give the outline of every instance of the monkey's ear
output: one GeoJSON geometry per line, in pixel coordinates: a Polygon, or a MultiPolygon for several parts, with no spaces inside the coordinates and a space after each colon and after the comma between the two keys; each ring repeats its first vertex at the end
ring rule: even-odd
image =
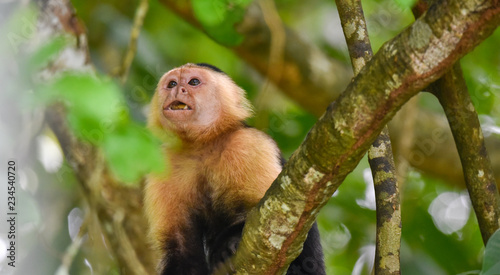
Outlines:
{"type": "Polygon", "coordinates": [[[253,115],[253,110],[252,106],[250,102],[246,97],[246,92],[233,81],[229,76],[225,75],[219,75],[217,76],[219,87],[220,92],[222,105],[225,106],[224,111],[227,115],[224,117],[229,121],[236,121],[240,122],[245,120],[253,115]]]}
{"type": "Polygon", "coordinates": [[[248,100],[246,96],[246,92],[241,88],[237,86],[239,96],[238,97],[238,105],[240,108],[241,112],[240,112],[243,118],[240,120],[244,120],[254,115],[254,112],[253,107],[249,100],[248,100]]]}

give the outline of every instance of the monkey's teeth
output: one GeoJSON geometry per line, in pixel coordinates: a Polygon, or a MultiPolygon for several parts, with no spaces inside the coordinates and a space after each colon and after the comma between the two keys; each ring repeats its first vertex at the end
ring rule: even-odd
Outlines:
{"type": "Polygon", "coordinates": [[[186,110],[190,109],[188,105],[183,103],[176,103],[169,106],[170,111],[171,110],[186,110]]]}

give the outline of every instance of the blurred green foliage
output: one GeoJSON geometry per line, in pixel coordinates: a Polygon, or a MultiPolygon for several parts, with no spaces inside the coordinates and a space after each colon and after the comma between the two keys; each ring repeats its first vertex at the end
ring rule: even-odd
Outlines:
{"type": "Polygon", "coordinates": [[[111,170],[123,180],[128,183],[136,183],[140,178],[149,173],[154,172],[158,173],[164,171],[166,167],[165,161],[161,153],[160,142],[153,137],[149,132],[145,131],[143,126],[132,123],[128,125],[121,125],[105,136],[102,145],[111,170]]]}
{"type": "Polygon", "coordinates": [[[207,32],[214,40],[223,45],[230,46],[234,46],[240,43],[244,37],[238,34],[235,29],[235,24],[242,20],[247,7],[252,1],[248,0],[215,0],[211,1],[201,0],[192,0],[191,4],[195,15],[198,20],[203,26],[207,32]]]}
{"type": "Polygon", "coordinates": [[[155,140],[149,132],[142,127],[130,121],[128,114],[128,109],[124,103],[119,87],[110,79],[84,74],[66,74],[59,77],[54,81],[40,87],[39,96],[48,98],[50,104],[57,100],[64,102],[67,112],[69,124],[75,133],[84,140],[102,147],[111,170],[120,180],[126,183],[134,183],[146,174],[153,171],[160,172],[165,168],[165,161],[159,149],[159,141],[155,140]]]}
{"type": "Polygon", "coordinates": [[[36,74],[37,71],[45,67],[67,44],[64,38],[60,37],[52,40],[42,45],[32,54],[28,60],[28,63],[24,67],[30,70],[30,75],[36,74]]]}
{"type": "MultiPolygon", "coordinates": [[[[66,109],[69,125],[78,137],[102,148],[112,172],[117,178],[126,183],[135,183],[146,174],[153,171],[159,173],[165,169],[165,161],[159,149],[160,142],[155,139],[148,131],[130,120],[127,107],[118,85],[109,78],[88,73],[69,72],[58,76],[53,80],[37,85],[36,100],[49,106],[55,102],[63,102],[66,109]]],[[[45,64],[66,45],[63,39],[56,39],[47,43],[34,53],[30,60],[28,68],[38,68],[45,64]]]]}
{"type": "MultiPolygon", "coordinates": [[[[156,149],[159,143],[143,130],[147,105],[160,76],[170,69],[188,62],[207,62],[221,68],[246,90],[259,113],[250,123],[265,131],[277,141],[285,156],[289,156],[303,140],[316,118],[289,100],[274,100],[264,106],[256,99],[269,91],[263,89],[264,78],[223,45],[235,45],[243,39],[234,32],[234,23],[240,19],[249,1],[192,1],[196,16],[210,37],[187,23],[156,1],[151,1],[150,6],[139,41],[138,50],[127,82],[122,88],[105,75],[112,75],[118,70],[127,47],[137,1],[98,0],[72,0],[78,15],[86,25],[92,61],[98,71],[97,75],[65,74],[43,87],[38,88],[43,96],[39,100],[45,103],[62,100],[67,108],[71,126],[80,137],[103,148],[112,170],[124,181],[133,182],[147,171],[160,169],[164,164],[156,149]]],[[[463,189],[411,170],[402,188],[403,239],[401,257],[403,274],[478,274],[483,260],[483,246],[476,219],[472,210],[464,226],[452,233],[444,233],[436,225],[437,219],[430,214],[430,206],[443,192],[462,193],[463,189]]],[[[318,218],[329,274],[369,274],[370,257],[362,257],[369,254],[375,242],[375,211],[369,208],[368,192],[372,187],[364,175],[369,164],[364,159],[355,171],[349,175],[332,199],[322,210],[318,218]]],[[[295,0],[277,0],[276,5],[285,24],[335,58],[349,62],[334,2],[322,0],[301,1],[295,0]]],[[[500,115],[500,50],[500,29],[495,34],[462,60],[463,71],[475,106],[480,113],[488,116],[498,124],[500,115]]],[[[414,19],[409,8],[414,0],[369,0],[363,2],[371,41],[375,50],[410,24],[414,19]]],[[[53,40],[34,54],[30,66],[37,67],[46,63],[64,44],[64,40],[53,40]]],[[[94,251],[83,251],[73,267],[72,274],[90,274],[90,265],[97,269],[98,262],[84,263],[94,251]]],[[[488,248],[483,270],[485,275],[498,253],[498,231],[488,248]]],[[[433,99],[424,98],[420,103],[421,107],[433,112],[440,112],[433,99]]],[[[68,244],[68,238],[60,237],[57,249],[62,252],[68,244]]],[[[63,181],[73,182],[71,173],[64,173],[63,181]]],[[[59,258],[52,257],[52,266],[58,266],[59,258]]],[[[101,269],[117,273],[115,266],[101,269]]]]}
{"type": "Polygon", "coordinates": [[[411,9],[417,2],[417,0],[396,0],[394,1],[404,9],[411,9]]]}
{"type": "Polygon", "coordinates": [[[481,275],[489,275],[500,274],[500,256],[499,258],[500,252],[500,230],[497,230],[490,238],[486,246],[485,254],[482,271],[481,270],[481,275]]]}

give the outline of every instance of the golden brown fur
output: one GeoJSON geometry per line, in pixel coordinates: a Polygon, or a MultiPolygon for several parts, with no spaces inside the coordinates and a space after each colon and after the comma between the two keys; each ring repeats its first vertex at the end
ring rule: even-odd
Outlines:
{"type": "Polygon", "coordinates": [[[209,144],[202,148],[196,146],[179,151],[177,150],[167,152],[171,167],[169,176],[150,176],[146,187],[145,200],[146,213],[149,219],[151,233],[156,245],[166,236],[170,236],[177,226],[185,223],[188,216],[186,214],[195,204],[199,203],[197,195],[199,191],[197,182],[200,176],[207,178],[209,190],[212,190],[214,201],[221,204],[228,209],[243,200],[247,211],[257,204],[281,170],[277,150],[268,151],[263,149],[274,149],[273,141],[255,129],[247,128],[241,128],[229,134],[225,139],[225,143],[209,144]],[[218,152],[215,156],[212,152],[218,152]]]}
{"type": "MultiPolygon", "coordinates": [[[[148,120],[148,127],[165,141],[164,148],[170,167],[165,175],[150,175],[145,189],[145,210],[150,226],[149,234],[155,249],[160,252],[162,260],[159,267],[161,274],[176,274],[203,275],[220,267],[234,251],[240,236],[245,217],[249,210],[257,204],[281,170],[280,152],[273,140],[265,134],[255,129],[246,127],[242,122],[253,113],[243,91],[228,76],[214,68],[206,65],[187,64],[169,71],[161,77],[151,103],[151,111],[148,120]]],[[[319,258],[313,274],[324,274],[324,268],[319,237],[316,226],[310,234],[309,245],[303,245],[308,251],[298,263],[300,269],[304,262],[319,258]]]]}
{"type": "Polygon", "coordinates": [[[214,203],[225,209],[230,209],[243,201],[246,212],[257,204],[281,170],[279,152],[273,140],[258,130],[245,127],[241,122],[251,115],[250,105],[244,95],[244,91],[240,88],[227,76],[192,64],[188,64],[168,72],[161,78],[151,104],[151,111],[148,124],[151,129],[156,132],[168,131],[174,134],[181,140],[173,145],[166,145],[165,152],[170,162],[169,174],[161,176],[149,176],[145,193],[145,207],[150,226],[150,233],[156,247],[161,248],[166,238],[179,235],[183,225],[189,222],[188,212],[199,202],[200,189],[210,190],[214,203]],[[217,106],[201,111],[208,112],[199,115],[210,116],[210,123],[200,123],[200,119],[195,114],[185,123],[181,117],[173,121],[166,118],[162,112],[165,102],[169,96],[161,92],[170,79],[184,79],[184,84],[193,77],[201,78],[202,83],[193,93],[204,98],[192,100],[196,112],[199,104],[210,104],[210,101],[216,101],[217,106]],[[200,187],[198,183],[200,177],[205,178],[207,186],[200,187]]]}

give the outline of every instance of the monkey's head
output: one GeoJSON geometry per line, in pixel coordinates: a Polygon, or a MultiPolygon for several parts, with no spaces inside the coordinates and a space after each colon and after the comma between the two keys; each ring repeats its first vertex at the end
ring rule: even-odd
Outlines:
{"type": "Polygon", "coordinates": [[[224,73],[215,67],[205,64],[193,64],[189,63],[180,67],[170,70],[161,77],[151,103],[151,112],[148,121],[148,126],[154,130],[160,129],[172,132],[184,141],[207,141],[241,124],[242,121],[251,116],[252,112],[250,102],[246,99],[244,90],[238,86],[224,73]]]}

